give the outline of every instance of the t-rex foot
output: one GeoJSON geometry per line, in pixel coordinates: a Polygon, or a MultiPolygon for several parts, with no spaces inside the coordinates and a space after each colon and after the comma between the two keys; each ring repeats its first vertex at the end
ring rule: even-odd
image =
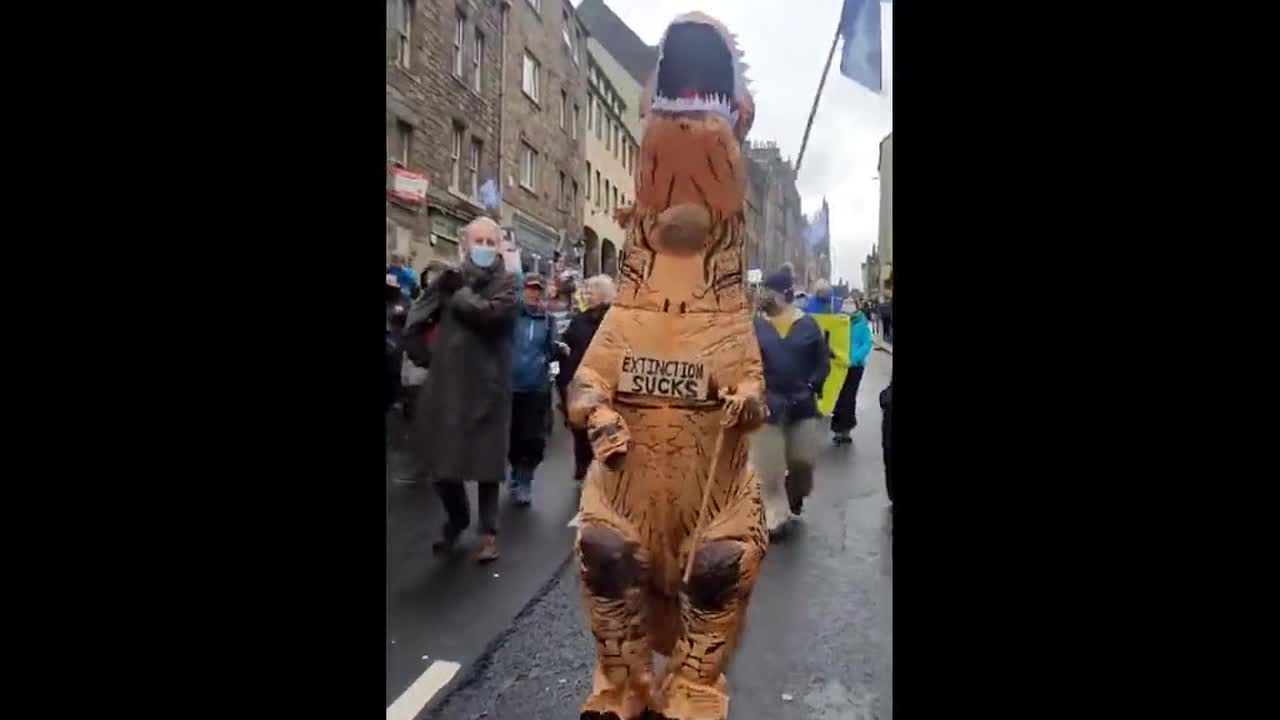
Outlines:
{"type": "Polygon", "coordinates": [[[642,720],[646,705],[644,700],[640,699],[635,692],[627,693],[613,689],[593,693],[582,706],[580,720],[642,720]]]}
{"type": "Polygon", "coordinates": [[[584,711],[580,716],[580,720],[664,720],[663,716],[650,710],[646,709],[633,719],[628,719],[620,718],[617,713],[610,711],[603,712],[591,711],[584,711]]]}
{"type": "Polygon", "coordinates": [[[719,680],[713,687],[692,682],[681,676],[672,676],[665,679],[663,689],[664,704],[661,713],[655,714],[655,720],[726,720],[728,712],[728,703],[727,684],[722,674],[719,680]]]}

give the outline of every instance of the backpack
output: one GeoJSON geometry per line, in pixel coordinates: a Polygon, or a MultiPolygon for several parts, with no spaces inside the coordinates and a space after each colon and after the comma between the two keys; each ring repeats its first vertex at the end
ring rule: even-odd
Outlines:
{"type": "Polygon", "coordinates": [[[406,332],[403,342],[406,355],[413,364],[425,369],[430,367],[431,352],[439,331],[438,314],[415,327],[412,332],[406,332]]]}

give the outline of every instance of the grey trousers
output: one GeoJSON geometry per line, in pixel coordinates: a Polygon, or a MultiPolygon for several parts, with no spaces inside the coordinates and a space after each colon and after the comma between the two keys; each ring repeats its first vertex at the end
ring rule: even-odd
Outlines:
{"type": "Polygon", "coordinates": [[[771,531],[781,527],[791,516],[788,493],[802,497],[808,496],[812,489],[812,469],[825,439],[820,418],[814,417],[785,425],[767,424],[750,436],[749,459],[759,477],[767,527],[771,531]]]}

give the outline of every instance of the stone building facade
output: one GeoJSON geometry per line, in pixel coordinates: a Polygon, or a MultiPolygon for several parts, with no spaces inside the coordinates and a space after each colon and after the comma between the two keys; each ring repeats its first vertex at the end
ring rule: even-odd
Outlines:
{"type": "Polygon", "coordinates": [[[831,282],[830,215],[830,207],[824,196],[821,208],[805,221],[806,229],[806,237],[811,237],[812,241],[806,243],[806,257],[809,277],[814,283],[818,279],[825,279],[831,282]]]}
{"type": "Polygon", "coordinates": [[[568,0],[507,0],[505,30],[503,37],[505,64],[500,92],[503,109],[500,165],[501,201],[500,219],[520,248],[526,268],[552,273],[557,260],[576,265],[581,252],[583,179],[586,173],[587,35],[568,0]]]}
{"type": "Polygon", "coordinates": [[[743,254],[746,271],[759,270],[761,276],[775,268],[770,268],[766,266],[765,240],[767,235],[765,220],[765,206],[769,195],[768,174],[748,153],[744,153],[743,161],[746,169],[746,179],[744,199],[745,250],[743,254]]]}
{"type": "Polygon", "coordinates": [[[486,179],[497,176],[499,152],[499,68],[501,61],[501,7],[476,0],[387,0],[386,122],[389,190],[397,167],[427,175],[427,193],[421,202],[388,196],[386,211],[388,261],[393,255],[420,272],[431,259],[457,261],[459,228],[486,211],[479,202],[479,189],[486,179]]]}
{"type": "Polygon", "coordinates": [[[603,46],[592,38],[589,42],[589,94],[587,106],[587,160],[585,180],[583,273],[588,276],[602,272],[616,278],[626,235],[614,218],[614,210],[634,203],[635,166],[639,156],[640,117],[639,108],[641,85],[603,46]]]}
{"type": "Polygon", "coordinates": [[[878,286],[881,296],[891,296],[891,290],[886,286],[892,275],[893,265],[893,204],[892,200],[893,186],[893,136],[891,132],[882,141],[880,145],[879,173],[880,179],[880,198],[878,239],[881,271],[878,286]]]}
{"type": "Polygon", "coordinates": [[[576,12],[594,40],[606,50],[610,56],[642,88],[656,68],[659,53],[657,47],[646,43],[601,0],[581,0],[576,12]]]}
{"type": "Polygon", "coordinates": [[[498,219],[521,250],[527,266],[549,273],[560,252],[572,254],[580,243],[582,223],[581,178],[585,175],[586,33],[568,0],[387,0],[386,112],[388,191],[394,188],[398,168],[427,175],[425,198],[410,198],[387,192],[387,261],[395,256],[419,271],[432,259],[457,262],[461,227],[484,214],[498,219]]]}
{"type": "Polygon", "coordinates": [[[760,246],[760,259],[763,264],[762,270],[766,275],[789,261],[795,270],[794,279],[797,287],[808,288],[817,277],[813,277],[804,240],[805,221],[796,184],[796,174],[790,159],[784,159],[777,144],[771,141],[754,141],[748,143],[745,152],[751,161],[747,166],[748,173],[757,175],[757,182],[764,190],[762,204],[763,237],[760,246]]]}
{"type": "Polygon", "coordinates": [[[881,270],[880,259],[876,245],[873,245],[871,251],[866,257],[861,265],[863,287],[869,300],[876,301],[882,296],[880,292],[881,284],[881,270]]]}

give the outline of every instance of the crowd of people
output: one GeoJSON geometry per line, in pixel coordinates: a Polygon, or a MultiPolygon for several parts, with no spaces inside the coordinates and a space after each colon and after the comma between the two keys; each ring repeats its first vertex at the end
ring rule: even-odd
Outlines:
{"type": "MultiPolygon", "coordinates": [[[[508,269],[501,255],[502,229],[490,218],[480,218],[465,227],[460,241],[464,256],[456,266],[441,263],[430,265],[407,291],[402,273],[387,273],[387,393],[384,410],[398,404],[409,425],[410,450],[417,468],[415,476],[431,480],[448,516],[432,549],[439,553],[450,552],[473,520],[465,482],[477,484],[478,562],[491,562],[499,557],[497,520],[501,485],[508,482],[510,500],[518,507],[528,507],[533,501],[536,473],[543,460],[553,412],[553,397],[560,396],[614,296],[612,280],[604,275],[587,281],[586,308],[575,314],[561,334],[548,305],[574,306],[572,284],[560,284],[555,292],[561,297],[550,298],[547,280],[540,273],[508,269]],[[558,392],[552,393],[553,375],[558,392]]],[[[590,444],[575,430],[576,477],[581,480],[590,461],[590,444]]]]}
{"type": "MultiPolygon", "coordinates": [[[[467,224],[461,236],[462,259],[455,266],[433,261],[418,277],[396,266],[387,272],[386,369],[385,411],[397,406],[409,428],[409,448],[417,468],[415,476],[432,482],[448,517],[432,547],[438,554],[452,551],[473,520],[465,482],[477,485],[478,562],[497,560],[500,486],[508,482],[510,502],[521,508],[533,503],[536,471],[543,461],[557,397],[563,414],[566,389],[616,295],[613,280],[605,274],[587,279],[581,292],[568,283],[557,283],[553,290],[543,275],[504,263],[501,227],[488,217],[467,224]],[[548,307],[568,307],[572,314],[562,332],[548,307]]],[[[768,530],[779,539],[801,514],[813,487],[813,470],[825,434],[819,404],[833,362],[847,363],[847,374],[830,415],[829,430],[836,445],[848,445],[857,422],[856,396],[871,347],[873,322],[887,341],[891,336],[891,308],[837,297],[829,283],[818,281],[811,296],[796,288],[790,265],[769,274],[753,294],[758,311],[752,321],[762,357],[769,414],[766,425],[753,436],[749,454],[760,480],[768,530]],[[849,316],[850,342],[847,358],[833,353],[813,314],[842,314],[849,316]]],[[[583,482],[594,455],[585,429],[573,429],[574,481],[583,482]]],[[[880,395],[888,434],[887,390],[880,395]]]]}

